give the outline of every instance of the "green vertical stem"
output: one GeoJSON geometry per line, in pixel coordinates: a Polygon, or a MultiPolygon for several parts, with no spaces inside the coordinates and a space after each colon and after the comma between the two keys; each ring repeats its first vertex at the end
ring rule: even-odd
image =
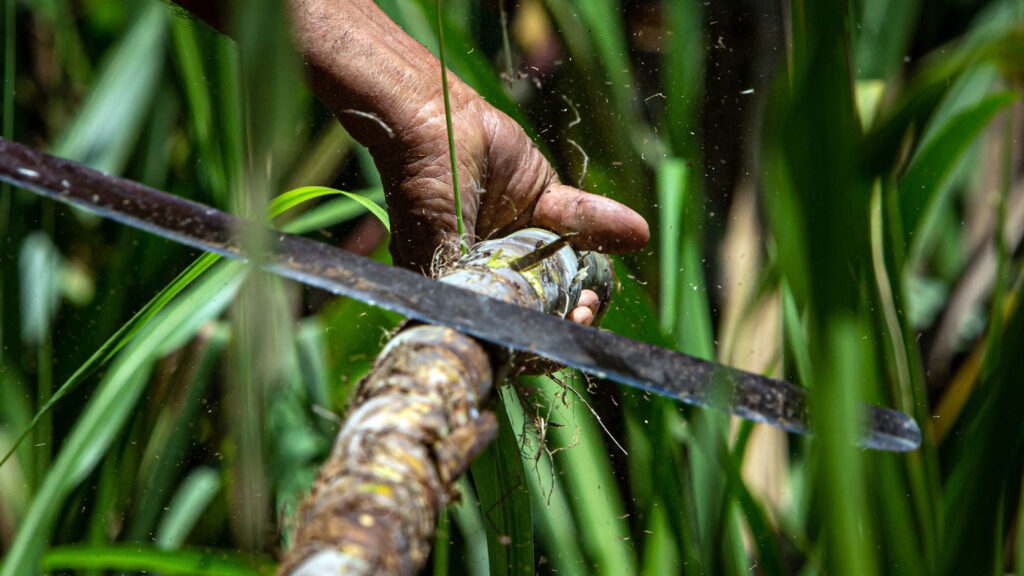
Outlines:
{"type": "MultiPolygon", "coordinates": [[[[48,331],[39,342],[37,352],[37,410],[41,411],[44,406],[49,402],[53,390],[52,379],[52,336],[48,331]]],[[[48,412],[39,419],[35,432],[33,453],[35,457],[35,469],[34,478],[38,484],[45,476],[50,464],[52,451],[52,415],[48,412]]]]}
{"type": "MultiPolygon", "coordinates": [[[[237,141],[231,142],[225,156],[228,178],[229,202],[249,217],[263,212],[286,167],[293,161],[295,129],[303,116],[302,101],[294,87],[299,60],[292,50],[283,4],[274,0],[246,2],[246,10],[236,12],[237,66],[229,67],[240,72],[227,81],[238,88],[227,90],[238,97],[221,112],[229,120],[238,120],[237,141]]],[[[271,392],[279,389],[292,349],[283,343],[291,341],[288,332],[292,323],[288,295],[282,285],[268,275],[253,274],[240,293],[233,308],[235,365],[231,403],[231,433],[236,449],[232,472],[236,474],[232,494],[232,527],[241,546],[251,550],[263,550],[271,522],[271,498],[278,488],[268,466],[275,462],[267,434],[269,411],[273,406],[271,392]]],[[[249,261],[257,266],[270,243],[265,230],[252,230],[241,239],[253,258],[249,261]]]]}
{"type": "Polygon", "coordinates": [[[450,530],[451,525],[449,513],[447,508],[443,508],[440,512],[435,537],[433,560],[433,574],[436,576],[445,576],[449,573],[450,551],[450,541],[451,537],[450,530]]]}
{"type": "Polygon", "coordinates": [[[1016,547],[1014,565],[1014,573],[1018,576],[1024,576],[1024,529],[1021,528],[1024,527],[1024,481],[1023,479],[1021,485],[1017,516],[1016,547]]]}
{"type": "Polygon", "coordinates": [[[437,26],[437,31],[444,103],[452,174],[453,188],[460,248],[463,255],[469,250],[464,242],[465,233],[458,178],[457,173],[457,164],[451,113],[448,80],[447,76],[448,72],[445,53],[442,18],[441,0],[436,0],[437,26]]]}
{"type": "Polygon", "coordinates": [[[681,226],[684,200],[686,195],[687,168],[685,162],[677,158],[667,158],[658,164],[657,179],[657,187],[659,214],[660,261],[661,283],[660,321],[663,332],[674,334],[678,316],[680,268],[679,254],[682,234],[681,226]]]}
{"type": "MultiPolygon", "coordinates": [[[[996,225],[994,237],[997,265],[989,322],[989,334],[1001,334],[1004,321],[1004,299],[1006,294],[1010,257],[1010,251],[1006,241],[1006,207],[1013,179],[1013,141],[1014,135],[1012,126],[1013,122],[1013,109],[1011,108],[1005,113],[1009,116],[1004,124],[1000,165],[1000,191],[996,208],[996,225]]],[[[994,340],[1000,344],[999,338],[994,340]]]]}
{"type": "MultiPolygon", "coordinates": [[[[41,411],[48,404],[53,393],[53,348],[52,319],[38,344],[37,353],[37,410],[41,411]]],[[[52,445],[53,438],[52,429],[52,414],[48,413],[40,418],[35,434],[35,452],[36,480],[41,481],[45,476],[50,465],[53,450],[52,445]]],[[[41,216],[40,223],[43,232],[56,243],[55,234],[55,206],[52,200],[42,199],[40,205],[41,216]]]]}
{"type": "MultiPolygon", "coordinates": [[[[4,78],[2,102],[2,125],[0,129],[4,138],[13,140],[13,122],[15,67],[15,0],[5,0],[4,5],[4,78]]],[[[11,188],[9,184],[5,182],[0,187],[0,242],[4,243],[2,249],[6,251],[10,205],[11,188]]],[[[0,274],[0,351],[4,350],[3,329],[4,278],[6,274],[0,274]]]]}
{"type": "MultiPolygon", "coordinates": [[[[514,79],[513,72],[510,42],[508,32],[508,16],[504,0],[499,0],[499,8],[502,37],[506,71],[506,81],[509,87],[511,87],[514,79]]],[[[440,17],[440,9],[438,13],[440,17]]]]}

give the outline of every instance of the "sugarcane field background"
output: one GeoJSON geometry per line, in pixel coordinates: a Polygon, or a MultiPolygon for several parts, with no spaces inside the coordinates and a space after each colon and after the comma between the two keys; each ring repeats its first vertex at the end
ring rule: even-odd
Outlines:
{"type": "MultiPolygon", "coordinates": [[[[449,69],[521,124],[566,181],[627,204],[649,220],[653,237],[646,250],[613,259],[617,288],[601,327],[625,336],[809,387],[816,436],[797,436],[568,370],[499,380],[484,407],[495,415],[496,437],[456,483],[458,496],[441,514],[424,572],[434,574],[1024,574],[1024,85],[1024,1],[860,0],[841,2],[726,0],[377,0],[389,17],[436,54],[440,20],[449,69]],[[899,455],[856,447],[859,401],[895,408],[914,416],[924,434],[921,449],[899,455]]],[[[0,574],[273,574],[302,528],[298,507],[331,449],[355,390],[402,317],[259,272],[6,186],[0,190],[0,459],[0,559],[0,574]]],[[[277,2],[253,1],[235,15],[242,32],[231,41],[170,3],[150,0],[3,0],[2,137],[388,263],[384,192],[373,162],[306,87],[277,2]]]]}

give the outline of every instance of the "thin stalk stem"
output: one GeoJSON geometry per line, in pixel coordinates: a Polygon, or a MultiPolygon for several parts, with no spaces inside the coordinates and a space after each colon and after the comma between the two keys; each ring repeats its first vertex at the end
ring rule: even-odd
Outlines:
{"type": "MultiPolygon", "coordinates": [[[[51,317],[37,349],[37,412],[43,412],[53,395],[53,325],[57,319],[51,317]]],[[[36,487],[41,486],[52,461],[53,445],[52,413],[45,413],[39,419],[35,434],[35,445],[34,449],[36,470],[36,487]]],[[[56,213],[54,201],[44,198],[40,202],[40,228],[56,245],[55,224],[56,213]]]]}
{"type": "Polygon", "coordinates": [[[442,0],[436,0],[437,24],[437,29],[439,52],[442,74],[442,85],[451,165],[453,186],[459,241],[461,252],[464,256],[468,250],[464,241],[465,235],[464,224],[457,170],[457,165],[448,82],[442,20],[442,0]]]}
{"type": "MultiPolygon", "coordinates": [[[[2,105],[2,125],[0,131],[3,137],[9,140],[13,139],[14,98],[16,33],[15,20],[15,0],[4,0],[4,71],[2,105]]],[[[0,185],[0,243],[0,250],[7,251],[8,227],[11,197],[11,186],[5,182],[0,185]]],[[[3,327],[4,298],[3,294],[4,284],[3,279],[7,274],[0,274],[0,351],[4,350],[3,327]]]]}
{"type": "MultiPolygon", "coordinates": [[[[52,416],[49,412],[40,417],[35,432],[33,453],[35,457],[35,468],[34,479],[36,489],[41,486],[51,462],[52,448],[52,416]]],[[[52,370],[52,337],[48,332],[37,346],[37,410],[41,412],[48,403],[53,393],[52,370]]]]}
{"type": "Polygon", "coordinates": [[[508,30],[508,15],[506,9],[504,0],[499,0],[500,24],[501,24],[503,48],[505,60],[506,74],[506,82],[510,88],[513,83],[513,75],[511,49],[510,44],[508,30]]]}
{"type": "Polygon", "coordinates": [[[1013,177],[1012,151],[1013,127],[1012,111],[1006,113],[1007,117],[1003,129],[1000,156],[1000,176],[998,200],[995,209],[995,228],[992,241],[996,256],[996,269],[989,313],[988,336],[986,343],[986,356],[991,356],[991,351],[996,350],[1000,347],[1003,328],[1007,315],[1005,304],[1009,278],[1010,249],[1007,244],[1005,232],[1006,228],[1007,202],[1011,189],[1013,177]]]}

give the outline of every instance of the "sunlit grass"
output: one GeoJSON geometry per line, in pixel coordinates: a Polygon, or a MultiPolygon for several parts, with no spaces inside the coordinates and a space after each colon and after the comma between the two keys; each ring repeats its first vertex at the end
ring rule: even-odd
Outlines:
{"type": "MultiPolygon", "coordinates": [[[[1013,153],[1020,117],[1024,13],[1021,2],[997,1],[920,57],[907,57],[926,31],[911,8],[885,0],[858,3],[853,10],[793,4],[789,44],[768,91],[745,95],[762,108],[735,126],[702,126],[705,66],[718,38],[706,34],[702,2],[667,2],[655,28],[644,28],[614,0],[508,2],[508,42],[496,9],[464,0],[392,0],[380,5],[431,50],[443,25],[447,65],[492,104],[522,123],[569,182],[579,175],[579,146],[589,157],[585,188],[635,205],[651,222],[656,238],[645,252],[616,263],[620,288],[604,327],[631,337],[776,375],[813,388],[818,438],[787,437],[600,381],[529,379],[501,393],[501,436],[462,483],[464,500],[451,508],[436,571],[651,574],[769,574],[1024,573],[1019,365],[1015,352],[1024,348],[1020,216],[1024,187],[1013,153]],[[725,214],[709,214],[706,131],[752,128],[761,134],[747,152],[757,161],[725,214]],[[855,449],[858,400],[898,407],[914,414],[925,435],[923,449],[903,456],[855,449]],[[515,20],[528,10],[546,36],[517,36],[515,20]],[[629,455],[618,452],[589,409],[562,384],[573,385],[629,455]],[[512,65],[527,78],[504,83],[512,65]]],[[[221,572],[256,573],[282,544],[278,534],[328,448],[349,392],[398,318],[366,306],[262,279],[233,323],[224,313],[241,289],[246,269],[63,209],[51,211],[17,190],[1,194],[0,447],[10,458],[0,469],[0,540],[4,576],[48,569],[180,571],[219,557],[221,572]],[[91,300],[77,305],[67,277],[44,287],[18,271],[22,246],[42,229],[62,262],[74,263],[97,286],[91,300]],[[17,286],[57,293],[60,305],[40,335],[53,343],[52,362],[24,332],[17,286]],[[46,399],[36,388],[51,372],[59,387],[52,398],[51,462],[32,441],[13,446],[46,399]],[[255,386],[250,409],[239,412],[239,386],[255,386]],[[275,331],[274,346],[257,335],[275,331]]],[[[354,220],[384,201],[371,163],[293,76],[278,76],[290,66],[281,44],[231,43],[202,25],[173,15],[161,3],[30,6],[5,2],[3,134],[188,197],[251,214],[300,207],[281,228],[340,243],[354,226],[379,231],[379,224],[354,220]],[[35,68],[29,56],[41,36],[15,36],[28,19],[55,39],[51,69],[35,68]],[[326,197],[328,188],[356,190],[360,200],[326,197]]],[[[254,9],[249,31],[282,40],[278,19],[254,9]]],[[[371,256],[387,259],[382,243],[371,256]]]]}

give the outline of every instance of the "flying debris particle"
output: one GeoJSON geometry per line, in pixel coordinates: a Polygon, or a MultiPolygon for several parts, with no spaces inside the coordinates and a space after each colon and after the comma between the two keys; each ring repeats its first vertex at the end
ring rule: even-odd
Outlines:
{"type": "Polygon", "coordinates": [[[17,168],[17,172],[27,177],[34,178],[39,177],[39,172],[30,169],[24,168],[17,168]]]}
{"type": "Polygon", "coordinates": [[[742,95],[747,95],[752,94],[755,92],[754,88],[749,88],[751,89],[744,90],[739,93],[742,95]]]}
{"type": "Polygon", "coordinates": [[[666,98],[664,94],[662,92],[658,92],[658,93],[653,94],[645,99],[644,102],[647,102],[652,99],[658,97],[664,99],[666,98]]]}
{"type": "Polygon", "coordinates": [[[581,118],[578,110],[572,102],[564,94],[560,96],[570,107],[575,115],[575,119],[568,124],[567,128],[571,128],[581,122],[581,118]]]}
{"type": "Polygon", "coordinates": [[[586,175],[589,161],[589,157],[580,145],[572,139],[567,139],[567,142],[574,146],[580,153],[583,157],[583,163],[582,172],[578,184],[578,188],[582,188],[584,179],[586,175]]]}

